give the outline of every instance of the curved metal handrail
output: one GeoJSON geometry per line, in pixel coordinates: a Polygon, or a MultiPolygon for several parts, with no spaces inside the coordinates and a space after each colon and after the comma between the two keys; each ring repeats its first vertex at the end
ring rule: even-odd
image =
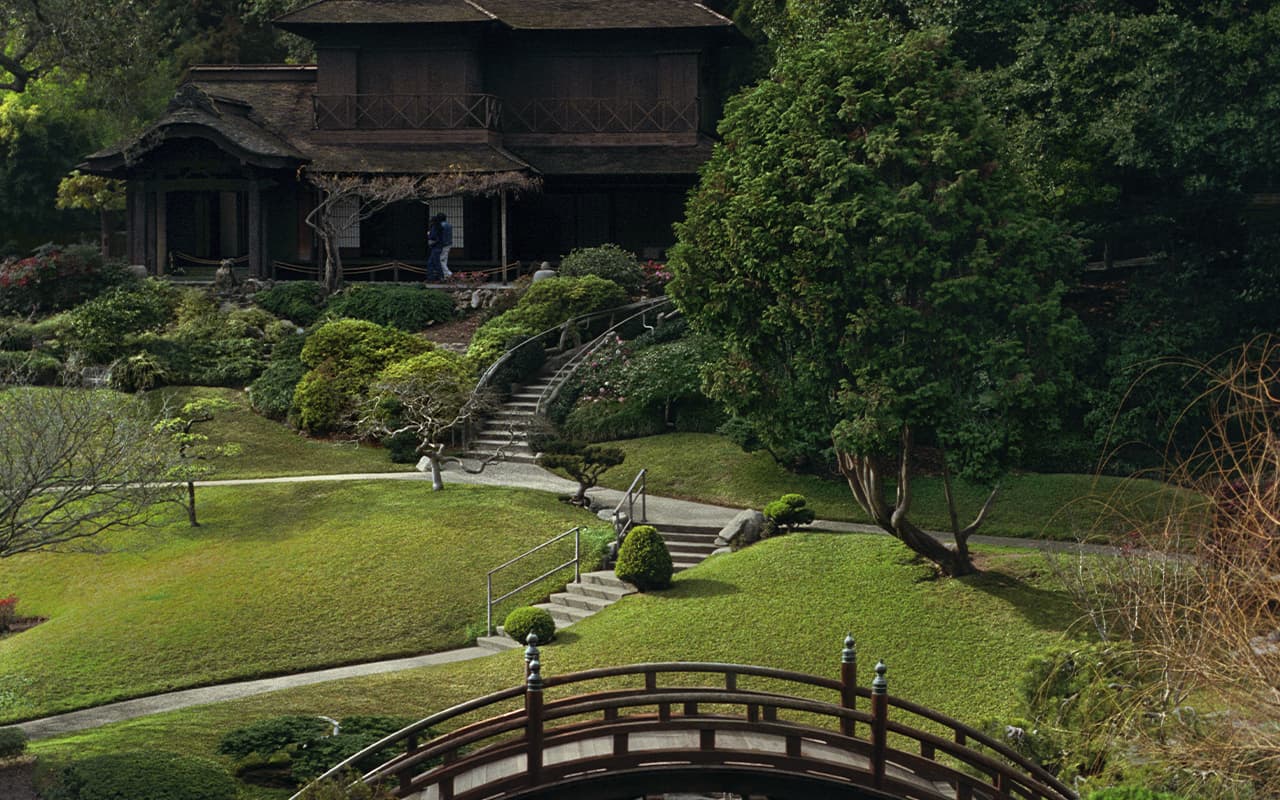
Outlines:
{"type": "MultiPolygon", "coordinates": [[[[544,679],[532,672],[526,685],[508,688],[439,712],[377,742],[327,771],[320,780],[340,777],[365,758],[388,747],[404,743],[407,750],[362,776],[366,783],[398,775],[402,789],[418,788],[431,773],[417,773],[426,761],[442,755],[453,770],[460,750],[492,739],[493,745],[461,757],[483,760],[512,751],[544,746],[543,726],[546,721],[580,719],[585,715],[600,713],[603,719],[545,730],[546,737],[580,736],[625,724],[672,727],[722,724],[735,726],[754,725],[767,732],[773,726],[803,727],[841,744],[875,753],[873,766],[882,776],[887,752],[893,759],[964,777],[962,773],[933,759],[939,752],[991,778],[1004,793],[1015,784],[1026,797],[1075,800],[1072,790],[1044,769],[988,735],[936,711],[887,694],[883,666],[877,666],[877,678],[872,688],[855,686],[856,658],[848,645],[844,654],[840,680],[763,666],[708,662],[659,662],[593,669],[544,679]],[[738,682],[744,675],[837,692],[836,702],[770,691],[739,689],[738,682]],[[526,708],[509,710],[419,743],[420,737],[431,728],[524,695],[526,708]],[[542,691],[560,687],[576,687],[598,681],[643,676],[643,687],[615,688],[542,701],[542,691]],[[658,686],[658,675],[718,674],[723,686],[658,686]],[[779,708],[835,720],[839,731],[777,720],[779,708]],[[885,736],[890,733],[918,744],[918,754],[896,749],[886,750],[885,736]],[[742,706],[747,713],[742,718],[698,711],[698,706],[742,706]],[[930,731],[889,718],[891,710],[919,717],[930,731]],[[656,707],[659,714],[640,717],[619,716],[620,709],[656,707]],[[520,730],[539,732],[513,742],[502,737],[520,730]],[[871,726],[870,738],[857,738],[855,725],[871,726]],[[857,709],[858,698],[870,701],[870,712],[857,709]],[[970,742],[983,746],[989,753],[972,749],[970,742]]],[[[536,660],[540,654],[531,646],[525,661],[536,660]]]]}
{"type": "MultiPolygon", "coordinates": [[[[560,391],[568,381],[587,360],[605,345],[609,336],[639,318],[643,326],[644,316],[656,311],[661,316],[666,308],[672,304],[669,297],[664,296],[659,298],[652,298],[650,304],[636,313],[611,326],[578,352],[557,372],[556,379],[544,389],[537,402],[534,413],[545,415],[547,410],[559,395],[560,391]]],[[[646,329],[654,327],[645,325],[646,329]]]]}

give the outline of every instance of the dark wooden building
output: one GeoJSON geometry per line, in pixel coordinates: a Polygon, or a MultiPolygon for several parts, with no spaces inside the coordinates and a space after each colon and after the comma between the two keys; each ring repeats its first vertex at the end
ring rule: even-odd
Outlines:
{"type": "Polygon", "coordinates": [[[315,42],[316,65],[193,67],[166,113],[137,138],[87,157],[83,170],[128,181],[128,257],[158,273],[181,259],[241,258],[255,275],[284,275],[315,267],[319,250],[306,217],[317,201],[314,175],[447,175],[454,194],[400,203],[344,231],[340,245],[350,272],[363,263],[424,261],[428,215],[443,210],[454,225],[453,268],[556,259],[576,247],[615,242],[645,257],[661,257],[699,165],[708,158],[717,112],[714,102],[719,52],[739,43],[729,20],[692,0],[321,0],[276,20],[278,26],[315,42]]]}

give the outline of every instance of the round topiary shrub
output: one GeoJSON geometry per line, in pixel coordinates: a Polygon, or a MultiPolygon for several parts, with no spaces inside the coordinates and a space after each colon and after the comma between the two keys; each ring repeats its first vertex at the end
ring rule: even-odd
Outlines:
{"type": "Polygon", "coordinates": [[[22,729],[15,727],[0,728],[0,760],[20,756],[25,752],[28,742],[28,737],[22,729]]]}
{"type": "Polygon", "coordinates": [[[562,259],[558,272],[560,276],[577,277],[591,275],[610,280],[621,286],[630,294],[634,295],[638,293],[644,282],[645,276],[635,255],[614,244],[606,244],[595,247],[575,249],[562,259]]]}
{"type": "Polygon", "coordinates": [[[237,793],[236,783],[229,773],[218,763],[209,759],[178,755],[173,753],[148,751],[112,754],[90,757],[74,762],[63,769],[60,775],[60,798],[67,800],[235,800],[237,793]]]}
{"type": "Polygon", "coordinates": [[[503,625],[505,633],[516,641],[522,644],[526,643],[528,634],[533,633],[537,635],[539,644],[553,641],[556,631],[555,623],[550,613],[545,609],[527,606],[514,609],[506,618],[503,625]]]}
{"type": "Polygon", "coordinates": [[[642,591],[670,587],[674,569],[670,554],[662,537],[654,527],[642,524],[631,529],[626,536],[619,550],[614,574],[621,580],[631,583],[642,591]]]}

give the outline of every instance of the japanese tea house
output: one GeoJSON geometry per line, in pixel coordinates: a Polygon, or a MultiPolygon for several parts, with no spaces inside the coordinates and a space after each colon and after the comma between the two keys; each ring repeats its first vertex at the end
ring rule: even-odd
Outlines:
{"type": "Polygon", "coordinates": [[[275,25],[315,42],[316,65],[199,66],[191,69],[166,113],[136,138],[87,157],[83,171],[127,180],[128,258],[157,274],[184,262],[234,258],[258,276],[297,277],[315,273],[320,248],[305,219],[319,196],[308,176],[418,175],[442,178],[450,196],[401,202],[343,232],[340,243],[349,276],[363,265],[424,263],[428,215],[444,211],[455,228],[451,264],[454,270],[557,259],[574,248],[614,241],[644,257],[658,257],[673,240],[671,225],[681,214],[685,195],[710,152],[718,53],[739,42],[730,20],[690,0],[321,0],[277,19],[275,25]]]}

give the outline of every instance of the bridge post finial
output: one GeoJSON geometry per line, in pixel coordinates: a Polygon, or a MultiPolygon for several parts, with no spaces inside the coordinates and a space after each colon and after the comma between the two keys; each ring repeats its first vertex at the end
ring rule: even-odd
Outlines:
{"type": "Polygon", "coordinates": [[[536,781],[542,766],[543,732],[543,693],[544,685],[541,673],[541,662],[535,658],[528,663],[525,699],[526,727],[525,733],[527,770],[531,781],[536,781]]]}
{"type": "MultiPolygon", "coordinates": [[[[847,634],[844,641],[844,648],[841,655],[841,703],[843,707],[850,709],[856,709],[857,689],[857,661],[856,644],[852,634],[847,634]]],[[[844,735],[852,737],[856,732],[856,722],[850,718],[841,718],[841,730],[844,735]]]]}
{"type": "Polygon", "coordinates": [[[540,692],[545,687],[540,672],[541,666],[540,662],[536,658],[528,663],[528,672],[526,680],[526,688],[527,692],[540,692]]]}
{"type": "Polygon", "coordinates": [[[885,770],[885,757],[887,738],[887,721],[888,707],[886,666],[882,660],[876,664],[875,670],[876,676],[872,683],[871,706],[872,747],[871,758],[873,773],[873,786],[880,789],[883,785],[885,770]]]}
{"type": "Polygon", "coordinates": [[[540,652],[537,646],[539,638],[536,634],[531,632],[526,637],[527,646],[524,652],[524,657],[526,668],[526,678],[530,673],[529,665],[540,658],[540,652]]]}

